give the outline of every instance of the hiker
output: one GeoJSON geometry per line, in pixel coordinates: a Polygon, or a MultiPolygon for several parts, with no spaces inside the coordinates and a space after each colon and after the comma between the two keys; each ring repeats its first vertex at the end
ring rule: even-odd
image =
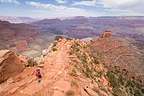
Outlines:
{"type": "Polygon", "coordinates": [[[41,82],[42,76],[40,68],[36,69],[34,73],[35,73],[36,78],[37,77],[39,84],[41,82]]]}

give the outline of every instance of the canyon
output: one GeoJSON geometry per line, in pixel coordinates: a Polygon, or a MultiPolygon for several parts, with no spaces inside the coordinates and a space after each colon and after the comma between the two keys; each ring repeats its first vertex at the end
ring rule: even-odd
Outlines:
{"type": "Polygon", "coordinates": [[[144,96],[144,91],[143,87],[144,85],[144,48],[144,36],[143,29],[144,25],[143,21],[143,17],[77,17],[61,19],[46,19],[27,23],[15,22],[15,23],[2,20],[0,23],[0,96],[144,96]],[[39,69],[41,73],[42,77],[40,82],[34,72],[39,69]]]}

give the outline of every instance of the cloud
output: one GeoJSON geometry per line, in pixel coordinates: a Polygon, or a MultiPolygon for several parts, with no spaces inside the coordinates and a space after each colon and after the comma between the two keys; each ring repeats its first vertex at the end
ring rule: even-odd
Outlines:
{"type": "Polygon", "coordinates": [[[39,8],[49,9],[53,9],[57,6],[50,4],[46,4],[38,2],[36,2],[30,1],[32,2],[27,2],[25,3],[34,7],[39,8]]]}
{"type": "Polygon", "coordinates": [[[73,6],[74,5],[78,5],[91,6],[95,6],[97,2],[97,0],[86,0],[84,1],[74,2],[73,6]]]}
{"type": "Polygon", "coordinates": [[[67,1],[65,0],[54,0],[58,3],[63,4],[67,3],[67,1]]]}
{"type": "Polygon", "coordinates": [[[29,2],[25,3],[33,7],[38,8],[44,11],[41,12],[47,15],[48,13],[49,16],[53,16],[52,15],[56,17],[56,16],[61,17],[68,17],[71,16],[69,17],[76,16],[89,16],[93,14],[91,13],[90,13],[86,10],[81,8],[73,7],[69,7],[61,5],[56,5],[48,3],[46,4],[47,3],[33,2],[29,2]]]}
{"type": "Polygon", "coordinates": [[[20,4],[20,2],[16,0],[0,0],[0,3],[11,3],[16,4],[20,4]]]}
{"type": "Polygon", "coordinates": [[[116,8],[126,6],[131,6],[135,5],[140,2],[142,1],[140,0],[102,0],[103,3],[105,7],[115,7],[116,8]]]}
{"type": "Polygon", "coordinates": [[[106,8],[111,8],[108,10],[116,10],[120,11],[118,10],[124,11],[128,12],[125,14],[132,15],[142,15],[143,14],[144,16],[144,9],[143,11],[144,5],[144,1],[140,0],[101,0],[101,2],[104,6],[106,8]]]}

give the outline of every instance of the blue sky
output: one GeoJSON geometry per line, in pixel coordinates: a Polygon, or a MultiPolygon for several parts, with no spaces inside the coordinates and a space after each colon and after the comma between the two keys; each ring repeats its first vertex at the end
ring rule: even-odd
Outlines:
{"type": "Polygon", "coordinates": [[[0,15],[3,16],[24,16],[38,18],[36,17],[44,18],[48,18],[63,17],[82,16],[143,16],[144,14],[144,0],[0,0],[0,15]]]}

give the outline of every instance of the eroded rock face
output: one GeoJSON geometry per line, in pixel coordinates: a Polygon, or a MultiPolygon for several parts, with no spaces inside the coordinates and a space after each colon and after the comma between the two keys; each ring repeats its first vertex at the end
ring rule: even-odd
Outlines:
{"type": "Polygon", "coordinates": [[[26,40],[23,40],[16,42],[16,48],[18,52],[22,51],[26,51],[24,50],[28,49],[28,44],[26,40]]]}
{"type": "Polygon", "coordinates": [[[18,58],[18,57],[14,52],[7,50],[0,50],[0,83],[1,83],[8,79],[8,78],[16,75],[23,71],[24,67],[24,64],[22,60],[18,58]]]}
{"type": "Polygon", "coordinates": [[[36,28],[36,27],[26,24],[16,24],[10,23],[6,21],[0,21],[0,49],[4,49],[8,48],[8,49],[12,47],[16,47],[18,41],[18,46],[20,43],[20,47],[21,46],[27,45],[25,42],[29,43],[33,41],[35,38],[35,37],[39,35],[39,33],[37,29],[36,28]]]}
{"type": "Polygon", "coordinates": [[[106,67],[111,70],[111,69],[115,68],[119,71],[126,74],[126,76],[130,78],[135,77],[135,79],[142,80],[142,81],[144,85],[144,74],[143,57],[142,57],[143,55],[139,49],[133,45],[127,40],[126,39],[111,37],[113,38],[100,38],[96,40],[93,40],[90,45],[93,55],[98,57],[102,59],[106,67]]]}

